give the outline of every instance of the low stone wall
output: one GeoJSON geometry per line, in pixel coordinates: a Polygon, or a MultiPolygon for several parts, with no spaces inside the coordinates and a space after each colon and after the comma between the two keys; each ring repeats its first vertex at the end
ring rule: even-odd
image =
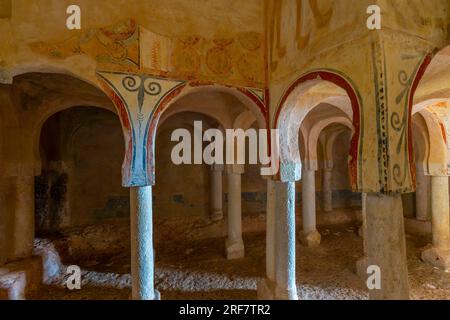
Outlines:
{"type": "Polygon", "coordinates": [[[414,218],[405,218],[405,230],[407,234],[415,235],[420,236],[429,236],[432,234],[432,230],[431,221],[420,221],[414,218]]]}
{"type": "Polygon", "coordinates": [[[0,300],[24,300],[29,295],[39,290],[42,280],[42,261],[40,257],[32,257],[34,258],[27,259],[12,263],[9,263],[0,267],[0,300]]]}

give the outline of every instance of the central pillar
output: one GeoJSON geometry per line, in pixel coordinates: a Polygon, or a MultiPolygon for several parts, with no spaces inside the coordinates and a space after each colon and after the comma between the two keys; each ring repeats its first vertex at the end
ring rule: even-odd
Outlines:
{"type": "Polygon", "coordinates": [[[227,172],[228,182],[228,237],[226,241],[226,250],[227,260],[244,258],[245,252],[242,236],[242,219],[241,188],[241,176],[244,172],[244,165],[230,165],[227,172]]]}
{"type": "Polygon", "coordinates": [[[321,240],[321,236],[318,231],[316,225],[316,201],[315,178],[315,171],[304,168],[302,175],[302,216],[303,228],[302,233],[300,237],[301,242],[309,247],[315,247],[320,245],[321,240]]]}
{"type": "Polygon", "coordinates": [[[14,259],[22,259],[31,257],[33,252],[35,229],[35,194],[34,192],[35,180],[34,176],[20,176],[16,178],[15,206],[14,229],[14,259]]]}
{"type": "Polygon", "coordinates": [[[153,238],[152,203],[152,186],[145,186],[143,187],[134,187],[130,188],[130,203],[131,217],[130,221],[131,227],[131,264],[132,286],[132,300],[160,300],[159,292],[154,289],[154,261],[153,238]]]}
{"type": "Polygon", "coordinates": [[[416,176],[416,191],[415,195],[416,205],[416,219],[422,221],[428,221],[429,219],[429,176],[424,175],[423,171],[418,168],[416,170],[417,175],[416,176]]]}
{"type": "Polygon", "coordinates": [[[449,205],[449,181],[447,176],[442,177],[438,176],[431,176],[431,196],[432,218],[432,236],[433,240],[432,247],[422,252],[422,259],[430,264],[443,270],[450,270],[450,227],[449,214],[450,210],[449,205]]]}
{"type": "Polygon", "coordinates": [[[211,168],[211,220],[215,221],[219,221],[223,219],[223,190],[222,186],[223,186],[222,182],[223,170],[224,170],[223,165],[212,165],[211,168]]]}
{"type": "Polygon", "coordinates": [[[323,171],[323,191],[322,189],[323,195],[323,208],[325,212],[330,212],[333,210],[332,195],[332,172],[333,168],[324,168],[323,171]]]}
{"type": "Polygon", "coordinates": [[[381,288],[370,290],[369,295],[371,300],[404,300],[409,299],[409,290],[405,235],[402,202],[400,194],[393,195],[373,194],[367,194],[366,203],[366,208],[367,260],[369,266],[378,266],[380,271],[381,288]]]}
{"type": "Polygon", "coordinates": [[[296,265],[295,210],[295,182],[275,182],[275,195],[276,199],[275,212],[276,212],[275,227],[275,299],[288,300],[298,300],[296,281],[296,265]]]}

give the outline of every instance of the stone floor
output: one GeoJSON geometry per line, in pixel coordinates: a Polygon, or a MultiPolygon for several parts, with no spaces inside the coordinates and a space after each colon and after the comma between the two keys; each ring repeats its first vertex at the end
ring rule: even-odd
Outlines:
{"type": "MultiPolygon", "coordinates": [[[[161,293],[163,299],[256,299],[256,281],[265,274],[265,236],[264,232],[245,233],[246,258],[234,261],[227,261],[224,257],[224,238],[210,238],[186,241],[171,240],[157,246],[156,251],[156,272],[155,276],[156,286],[161,293]]],[[[322,235],[322,246],[314,249],[306,248],[298,244],[297,249],[297,279],[300,299],[367,299],[368,295],[363,283],[355,274],[355,262],[362,254],[362,239],[358,237],[356,224],[338,227],[318,229],[322,235]]],[[[47,285],[30,299],[128,299],[130,295],[130,271],[129,254],[123,253],[102,260],[62,261],[66,264],[79,264],[84,271],[82,289],[77,291],[70,291],[59,285],[47,285]]],[[[421,262],[419,258],[420,249],[427,243],[426,239],[408,236],[407,240],[411,293],[412,299],[450,299],[450,274],[440,271],[421,262]]]]}

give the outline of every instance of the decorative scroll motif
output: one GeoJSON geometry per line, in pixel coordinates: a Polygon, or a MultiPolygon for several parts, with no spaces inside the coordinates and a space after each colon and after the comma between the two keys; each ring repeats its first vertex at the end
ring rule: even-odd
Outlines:
{"type": "MultiPolygon", "coordinates": [[[[408,154],[408,148],[407,133],[409,122],[409,110],[408,106],[409,102],[409,95],[411,87],[421,63],[422,63],[422,58],[426,53],[422,53],[419,55],[410,55],[402,54],[402,60],[416,59],[414,60],[421,59],[415,70],[410,75],[404,70],[398,71],[398,82],[403,89],[401,91],[397,96],[395,101],[398,105],[403,103],[404,109],[403,116],[401,117],[398,112],[393,112],[391,116],[391,127],[400,135],[396,147],[396,153],[398,156],[402,152],[408,154]]],[[[405,157],[402,164],[395,163],[393,169],[393,177],[398,186],[404,185],[409,167],[409,159],[405,157]]]]}
{"type": "Polygon", "coordinates": [[[145,95],[156,96],[160,95],[162,90],[161,85],[156,81],[154,79],[144,75],[140,75],[136,76],[125,76],[122,80],[122,84],[123,88],[129,92],[138,92],[138,108],[137,119],[139,123],[139,132],[143,131],[142,130],[142,123],[145,117],[142,111],[144,100],[145,95]]]}
{"type": "Polygon", "coordinates": [[[176,90],[183,87],[186,83],[183,81],[171,80],[153,77],[148,75],[100,71],[97,74],[106,90],[115,104],[119,114],[126,138],[126,154],[123,166],[123,185],[128,187],[133,186],[140,186],[151,185],[154,183],[153,160],[154,153],[152,138],[149,134],[150,130],[150,125],[155,111],[165,100],[169,96],[176,90]]]}
{"type": "Polygon", "coordinates": [[[126,66],[139,66],[139,28],[134,20],[131,19],[120,22],[113,26],[104,28],[92,29],[80,35],[72,37],[65,41],[57,43],[49,44],[42,42],[31,43],[32,50],[55,58],[59,58],[63,59],[78,54],[84,54],[92,57],[99,63],[123,65],[126,66]]]}

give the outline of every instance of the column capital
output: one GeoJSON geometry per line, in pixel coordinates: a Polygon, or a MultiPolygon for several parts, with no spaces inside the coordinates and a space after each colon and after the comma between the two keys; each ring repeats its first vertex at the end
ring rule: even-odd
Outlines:
{"type": "Polygon", "coordinates": [[[306,159],[302,161],[302,168],[303,168],[308,171],[317,171],[319,168],[318,162],[319,161],[310,159],[306,159]]]}
{"type": "Polygon", "coordinates": [[[281,182],[295,182],[300,180],[301,176],[302,164],[293,162],[291,163],[285,163],[281,162],[280,164],[279,173],[279,178],[281,182]]]}
{"type": "Polygon", "coordinates": [[[154,185],[155,181],[155,173],[154,144],[158,119],[161,114],[160,107],[166,106],[174,95],[176,95],[186,86],[186,82],[155,77],[151,75],[108,71],[97,71],[97,75],[105,91],[114,103],[121,121],[125,138],[125,159],[122,168],[122,184],[126,187],[134,187],[154,185]]]}
{"type": "Polygon", "coordinates": [[[431,178],[448,178],[449,176],[450,175],[444,174],[440,175],[436,174],[430,175],[431,178]]]}
{"type": "Polygon", "coordinates": [[[324,163],[324,168],[322,168],[326,171],[332,171],[334,168],[334,161],[332,160],[325,160],[324,163]]]}
{"type": "Polygon", "coordinates": [[[235,165],[228,165],[226,166],[227,170],[227,174],[244,174],[245,172],[245,166],[243,165],[239,165],[233,164],[235,165]]]}
{"type": "Polygon", "coordinates": [[[211,171],[215,172],[220,171],[224,171],[225,167],[224,165],[214,164],[212,165],[211,166],[211,171]]]}
{"type": "Polygon", "coordinates": [[[302,175],[303,177],[303,173],[310,172],[316,172],[317,170],[318,169],[304,166],[302,169],[302,175]]]}

